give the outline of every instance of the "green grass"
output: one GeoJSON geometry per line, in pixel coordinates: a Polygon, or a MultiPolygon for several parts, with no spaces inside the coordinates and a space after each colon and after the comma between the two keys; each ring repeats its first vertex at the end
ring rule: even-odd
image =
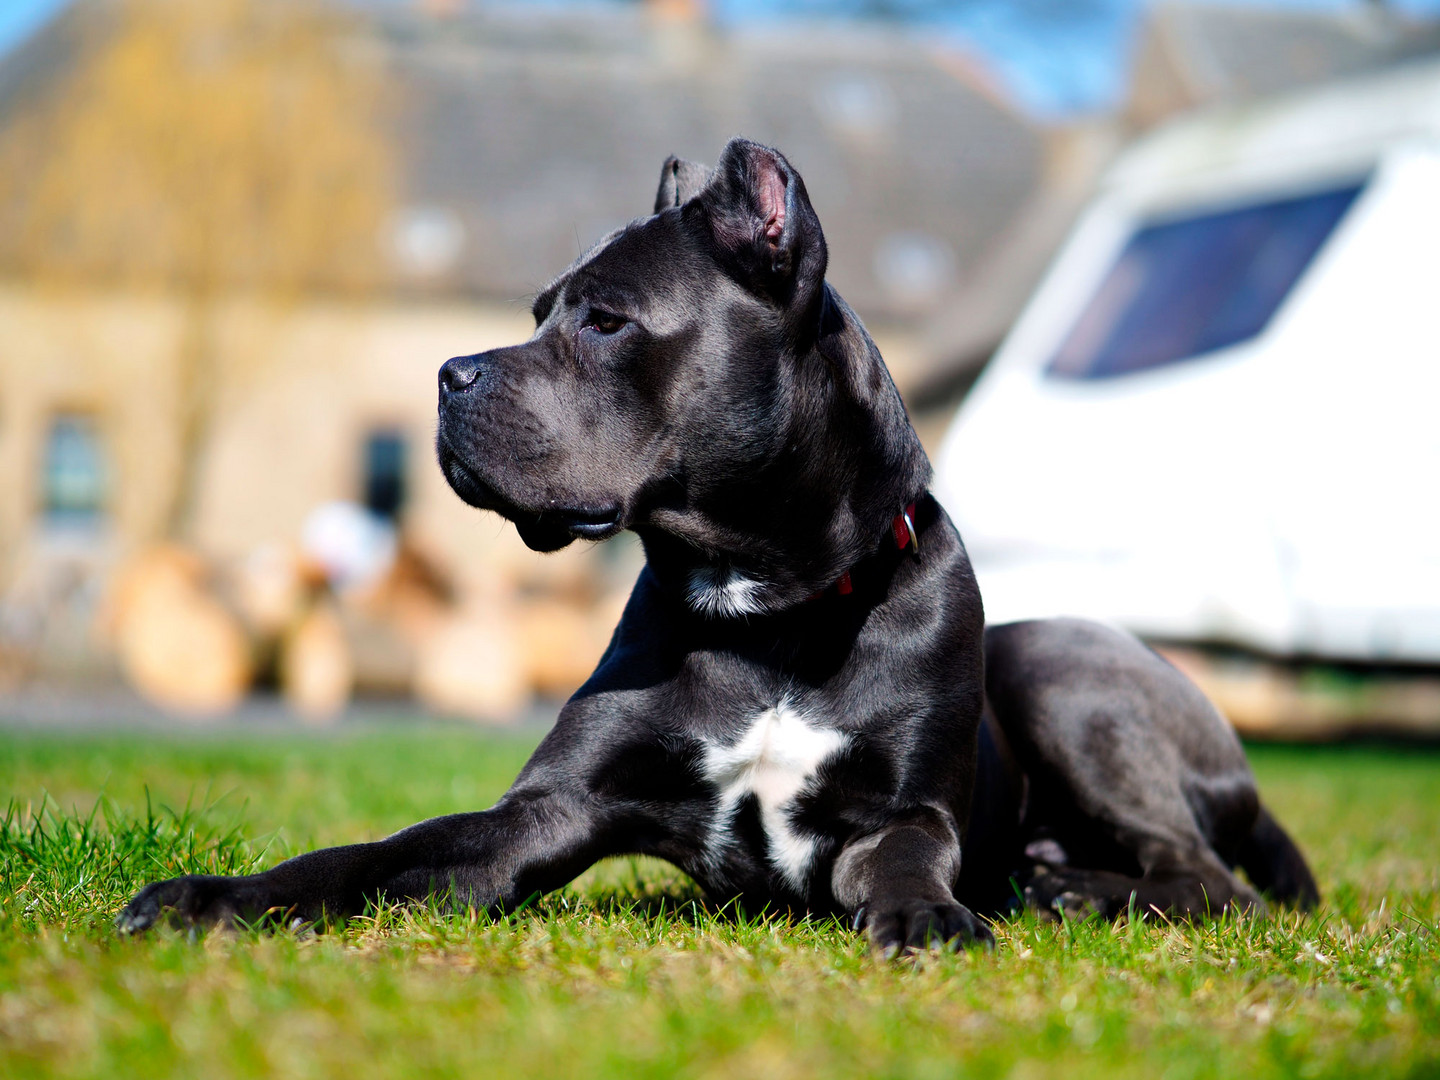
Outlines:
{"type": "Polygon", "coordinates": [[[1424,750],[1255,748],[1252,755],[1265,796],[1311,857],[1328,902],[1319,916],[1230,921],[1210,926],[1047,924],[1025,915],[997,926],[997,950],[884,963],[834,922],[734,921],[696,904],[694,888],[673,868],[640,859],[604,864],[561,893],[503,921],[386,908],[323,936],[213,934],[195,941],[173,931],[122,941],[109,930],[113,913],[144,880],[185,871],[245,871],[314,845],[372,838],[428,815],[489,804],[511,778],[534,740],[451,728],[389,729],[320,735],[134,736],[0,733],[0,806],[13,799],[0,831],[0,1076],[411,1077],[1101,1077],[1440,1076],[1440,964],[1437,958],[1440,755],[1424,750]]]}

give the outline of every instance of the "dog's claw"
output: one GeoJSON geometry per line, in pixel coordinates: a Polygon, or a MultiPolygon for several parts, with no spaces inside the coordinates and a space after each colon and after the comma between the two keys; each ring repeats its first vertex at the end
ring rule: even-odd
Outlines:
{"type": "Polygon", "coordinates": [[[152,926],[154,921],[153,915],[132,910],[129,906],[116,916],[114,923],[117,932],[126,936],[137,934],[146,930],[152,926]]]}
{"type": "Polygon", "coordinates": [[[135,895],[127,905],[117,914],[114,924],[117,931],[126,937],[142,933],[153,927],[158,920],[163,907],[157,895],[161,887],[167,883],[160,882],[148,885],[135,895]]]}
{"type": "Polygon", "coordinates": [[[234,878],[204,875],[190,875],[149,884],[139,891],[115,918],[115,928],[120,934],[130,936],[146,932],[167,918],[177,926],[202,929],[218,924],[232,926],[244,918],[264,913],[270,905],[264,903],[263,891],[256,887],[254,878],[234,878]]]}
{"type": "Polygon", "coordinates": [[[859,932],[864,927],[868,910],[867,906],[862,904],[856,910],[852,919],[851,929],[855,932],[859,932]]]}
{"type": "Polygon", "coordinates": [[[994,949],[994,937],[988,927],[963,906],[953,902],[910,900],[860,909],[856,914],[856,929],[865,929],[875,950],[886,959],[928,951],[947,951],[973,945],[994,949]]]}

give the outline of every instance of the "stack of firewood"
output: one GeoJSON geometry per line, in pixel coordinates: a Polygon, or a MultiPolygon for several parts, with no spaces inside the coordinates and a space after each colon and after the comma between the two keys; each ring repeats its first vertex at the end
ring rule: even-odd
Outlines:
{"type": "Polygon", "coordinates": [[[254,667],[249,639],[241,622],[212,592],[205,563],[192,552],[168,544],[146,551],[120,573],[114,589],[109,617],[122,672],[139,692],[160,705],[181,713],[206,713],[226,710],[236,705],[251,685],[254,667]]]}
{"type": "Polygon", "coordinates": [[[584,681],[603,651],[624,597],[502,590],[484,597],[458,597],[432,564],[403,543],[386,575],[361,589],[338,590],[297,550],[271,545],[224,572],[190,550],[171,545],[155,546],[130,562],[116,577],[106,622],[124,676],[147,698],[177,713],[203,715],[231,710],[252,688],[274,687],[302,719],[322,723],[340,714],[354,694],[414,695],[426,708],[501,723],[517,715],[536,695],[561,699],[584,681]]]}

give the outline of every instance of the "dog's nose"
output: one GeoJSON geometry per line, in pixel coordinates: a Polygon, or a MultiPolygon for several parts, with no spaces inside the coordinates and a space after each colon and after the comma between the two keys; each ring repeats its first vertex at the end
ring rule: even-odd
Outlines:
{"type": "Polygon", "coordinates": [[[479,353],[474,355],[451,358],[439,370],[439,384],[441,394],[465,392],[477,381],[481,369],[479,353]]]}

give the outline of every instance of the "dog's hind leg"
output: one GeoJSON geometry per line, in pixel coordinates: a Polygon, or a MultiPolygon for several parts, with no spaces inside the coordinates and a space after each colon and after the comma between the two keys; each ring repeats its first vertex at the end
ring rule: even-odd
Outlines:
{"type": "Polygon", "coordinates": [[[1110,919],[1132,913],[1136,916],[1171,915],[1188,919],[1209,917],[1228,910],[1263,911],[1265,906],[1253,890],[1238,880],[1211,852],[1199,851],[1174,861],[1174,865],[1150,865],[1139,878],[1114,871],[1064,867],[1039,869],[1024,888],[1025,903],[1043,912],[1062,910],[1071,915],[1098,914],[1110,919]]]}
{"type": "Polygon", "coordinates": [[[1271,815],[1265,806],[1261,804],[1253,830],[1239,847],[1238,862],[1255,886],[1278,901],[1305,910],[1313,909],[1319,902],[1318,888],[1305,859],[1291,838],[1271,815]]]}
{"type": "Polygon", "coordinates": [[[1026,902],[1118,916],[1130,909],[1199,918],[1225,909],[1263,908],[1258,894],[1231,872],[1242,843],[1254,830],[1259,803],[1253,779],[1233,731],[1201,693],[1170,665],[1130,635],[1079,620],[1051,620],[992,627],[987,632],[987,694],[993,711],[1027,777],[1028,791],[1021,832],[1037,867],[1026,888],[1026,902]]]}

